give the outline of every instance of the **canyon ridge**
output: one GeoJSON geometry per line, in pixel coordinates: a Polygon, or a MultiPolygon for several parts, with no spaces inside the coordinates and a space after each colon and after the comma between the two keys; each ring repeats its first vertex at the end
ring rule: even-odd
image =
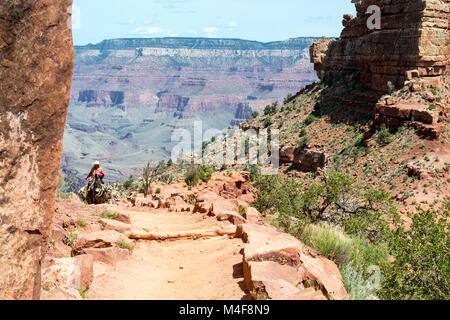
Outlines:
{"type": "Polygon", "coordinates": [[[266,105],[277,102],[281,105],[288,94],[297,92],[317,79],[313,64],[309,60],[309,46],[316,38],[292,38],[286,41],[265,43],[235,39],[178,38],[140,39],[124,39],[106,40],[101,43],[75,47],[75,65],[68,119],[65,132],[62,170],[79,177],[89,171],[92,160],[100,160],[109,173],[108,181],[124,180],[141,168],[146,161],[170,158],[170,151],[177,144],[170,141],[174,128],[191,129],[195,120],[202,121],[203,131],[212,128],[220,130],[237,125],[250,118],[253,110],[261,111],[266,105]]]}

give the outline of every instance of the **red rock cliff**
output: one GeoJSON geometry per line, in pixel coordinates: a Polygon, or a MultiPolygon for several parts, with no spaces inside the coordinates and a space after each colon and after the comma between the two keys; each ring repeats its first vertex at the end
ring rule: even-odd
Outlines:
{"type": "Polygon", "coordinates": [[[388,91],[388,81],[398,88],[402,87],[405,81],[417,77],[424,77],[430,86],[436,87],[442,85],[442,75],[450,72],[450,34],[449,30],[450,12],[449,6],[450,0],[362,0],[356,4],[357,18],[345,14],[343,22],[344,29],[339,40],[329,40],[325,39],[317,41],[311,46],[311,59],[320,78],[332,78],[340,72],[360,72],[361,81],[374,90],[388,91]],[[370,5],[377,5],[381,10],[381,29],[371,29],[366,25],[373,13],[366,13],[370,5]]]}
{"type": "Polygon", "coordinates": [[[43,244],[48,236],[50,224],[53,216],[58,172],[62,150],[62,141],[70,94],[70,87],[73,74],[74,57],[69,9],[73,0],[1,0],[0,5],[0,198],[0,299],[39,299],[40,283],[40,265],[43,254],[43,244]]]}

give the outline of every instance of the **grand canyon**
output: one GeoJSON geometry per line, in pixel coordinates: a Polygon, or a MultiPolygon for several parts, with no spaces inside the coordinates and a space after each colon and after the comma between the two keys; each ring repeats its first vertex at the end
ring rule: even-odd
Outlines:
{"type": "MultiPolygon", "coordinates": [[[[74,48],[68,22],[72,0],[8,0],[0,2],[0,300],[164,300],[217,300],[267,300],[260,304],[245,301],[245,306],[271,305],[270,300],[297,300],[284,309],[303,313],[299,300],[362,300],[450,300],[449,253],[450,199],[450,0],[353,0],[357,15],[345,14],[339,39],[294,38],[283,42],[263,43],[230,39],[173,38],[150,39],[116,39],[74,48]],[[210,139],[201,150],[184,156],[185,163],[170,162],[171,134],[175,128],[190,128],[195,120],[202,120],[205,129],[235,126],[244,137],[240,149],[233,134],[221,134],[210,139]],[[82,178],[94,160],[100,161],[110,183],[102,183],[103,170],[95,165],[94,176],[83,191],[74,194],[72,177],[82,178]],[[269,165],[252,157],[256,149],[267,151],[279,162],[276,171],[268,171],[269,165]],[[380,28],[367,28],[374,6],[380,17],[380,28]],[[232,156],[227,163],[213,163],[225,153],[228,142],[232,156]],[[271,148],[255,145],[255,135],[264,136],[271,148]],[[202,164],[191,163],[191,156],[201,158],[202,164]],[[164,159],[155,167],[146,161],[164,159]]],[[[186,316],[185,302],[171,302],[164,310],[171,319],[186,316]]],[[[329,308],[311,307],[316,316],[327,310],[336,316],[338,303],[329,308]]],[[[279,310],[272,310],[269,316],[278,317],[279,310]]]]}
{"type": "Polygon", "coordinates": [[[261,111],[266,105],[277,102],[281,105],[287,94],[294,94],[318,79],[309,60],[309,46],[315,38],[296,38],[285,41],[264,43],[234,39],[184,38],[162,38],[156,39],[124,39],[106,40],[101,43],[75,47],[75,66],[67,124],[65,134],[62,170],[78,177],[89,171],[92,160],[100,160],[108,173],[107,181],[121,180],[138,171],[147,160],[159,160],[168,158],[175,143],[170,140],[174,128],[191,129],[195,120],[202,121],[203,131],[212,128],[221,130],[230,126],[235,126],[250,118],[253,110],[261,111]]]}

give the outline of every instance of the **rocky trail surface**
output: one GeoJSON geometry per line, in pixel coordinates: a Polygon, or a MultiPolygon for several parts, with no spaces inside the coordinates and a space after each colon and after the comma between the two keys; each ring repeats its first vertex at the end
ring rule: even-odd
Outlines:
{"type": "Polygon", "coordinates": [[[223,227],[224,223],[220,223],[215,219],[210,217],[206,218],[188,213],[171,213],[166,209],[151,209],[139,213],[129,212],[133,227],[150,229],[162,234],[175,234],[181,232],[198,232],[199,238],[188,237],[163,240],[138,240],[130,257],[123,261],[118,262],[115,267],[99,263],[94,264],[94,280],[89,289],[88,299],[241,299],[245,294],[242,288],[243,276],[241,270],[242,258],[240,252],[243,242],[239,239],[230,239],[228,235],[222,236],[201,237],[201,231],[213,227],[223,227]]]}
{"type": "Polygon", "coordinates": [[[347,295],[338,269],[334,263],[316,254],[296,239],[265,224],[261,214],[248,205],[254,200],[247,173],[236,173],[231,177],[216,172],[209,183],[188,190],[181,181],[171,185],[161,186],[161,193],[156,196],[144,198],[141,194],[117,201],[114,205],[87,206],[76,200],[65,200],[58,203],[52,227],[52,239],[43,265],[41,299],[66,299],[121,300],[125,299],[174,300],[184,299],[205,300],[272,299],[345,299],[347,295]]]}

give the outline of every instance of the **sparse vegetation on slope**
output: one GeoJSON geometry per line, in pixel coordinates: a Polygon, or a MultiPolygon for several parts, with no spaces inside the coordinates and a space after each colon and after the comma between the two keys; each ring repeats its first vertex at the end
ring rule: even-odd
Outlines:
{"type": "MultiPolygon", "coordinates": [[[[358,84],[357,75],[339,76],[308,88],[295,96],[271,115],[255,119],[244,125],[248,128],[264,128],[269,118],[271,127],[280,129],[280,144],[286,146],[294,146],[297,150],[312,149],[326,154],[329,160],[325,169],[320,172],[299,172],[290,164],[282,165],[279,176],[261,176],[253,173],[252,182],[259,192],[254,207],[267,214],[267,221],[298,238],[338,264],[351,299],[448,299],[449,278],[448,205],[444,199],[449,188],[449,162],[446,151],[449,145],[448,128],[438,141],[426,140],[416,126],[406,124],[393,128],[374,123],[374,110],[367,106],[374,106],[379,97],[370,95],[370,91],[358,84]],[[375,273],[379,283],[373,284],[375,273]],[[373,265],[379,270],[374,273],[373,265]]],[[[390,96],[394,99],[411,99],[418,94],[404,90],[393,90],[390,96]]],[[[430,92],[434,99],[448,99],[448,85],[430,92]]],[[[440,120],[449,123],[445,117],[440,120]]]]}

